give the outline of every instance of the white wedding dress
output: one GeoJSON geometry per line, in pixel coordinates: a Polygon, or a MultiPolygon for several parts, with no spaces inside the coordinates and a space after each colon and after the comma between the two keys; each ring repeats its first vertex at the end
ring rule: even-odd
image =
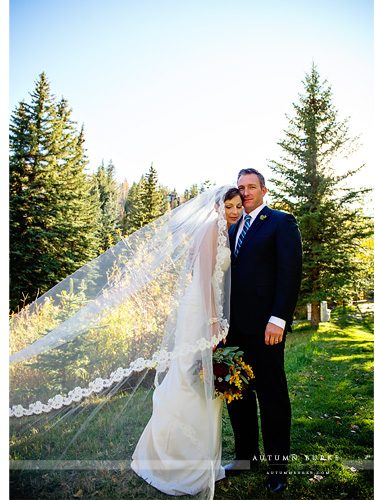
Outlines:
{"type": "MultiPolygon", "coordinates": [[[[169,370],[161,384],[155,390],[153,396],[153,413],[138,443],[133,456],[132,469],[152,486],[167,494],[176,496],[187,494],[194,495],[208,487],[213,487],[212,483],[225,477],[225,472],[221,465],[221,439],[222,399],[206,395],[197,370],[197,361],[199,353],[190,353],[173,360],[169,370]]],[[[176,347],[186,342],[191,344],[192,338],[200,338],[201,318],[206,316],[202,302],[199,263],[194,268],[193,280],[179,304],[176,334],[176,347]]],[[[215,263],[225,270],[230,266],[230,250],[223,247],[224,257],[215,263]]],[[[215,271],[212,277],[213,292],[217,293],[219,285],[215,281],[215,271]]]]}

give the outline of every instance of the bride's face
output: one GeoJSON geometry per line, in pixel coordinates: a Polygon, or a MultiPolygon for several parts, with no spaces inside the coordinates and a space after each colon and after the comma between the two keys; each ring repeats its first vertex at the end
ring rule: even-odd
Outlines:
{"type": "Polygon", "coordinates": [[[238,194],[231,199],[225,201],[225,213],[226,219],[229,225],[235,224],[238,220],[242,213],[243,206],[241,197],[238,194]]]}

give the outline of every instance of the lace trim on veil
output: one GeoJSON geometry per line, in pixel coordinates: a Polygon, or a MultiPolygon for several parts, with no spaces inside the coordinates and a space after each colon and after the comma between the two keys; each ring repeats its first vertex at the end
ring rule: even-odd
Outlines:
{"type": "Polygon", "coordinates": [[[53,411],[80,401],[85,398],[89,398],[92,394],[101,392],[104,389],[108,388],[130,376],[134,372],[139,372],[149,368],[158,368],[158,371],[164,371],[169,365],[172,360],[190,353],[194,353],[215,347],[221,341],[226,338],[229,326],[227,319],[224,318],[222,301],[223,289],[224,271],[227,255],[227,249],[226,222],[222,207],[220,207],[218,221],[218,233],[216,258],[214,270],[212,277],[212,284],[214,291],[217,317],[220,323],[220,333],[212,337],[210,341],[204,338],[199,339],[195,344],[189,344],[185,343],[178,346],[171,352],[163,349],[155,353],[151,359],[138,358],[130,364],[128,368],[119,367],[115,371],[111,373],[109,378],[97,378],[89,384],[87,388],[76,387],[65,396],[58,394],[44,403],[40,401],[30,404],[27,409],[21,405],[14,405],[9,410],[9,417],[19,417],[37,415],[53,411]]]}
{"type": "Polygon", "coordinates": [[[154,354],[151,359],[147,360],[141,357],[130,363],[129,367],[125,369],[120,367],[113,371],[108,379],[97,378],[92,382],[90,382],[88,388],[75,387],[66,397],[59,394],[49,399],[47,404],[38,401],[29,405],[28,410],[21,405],[14,405],[9,411],[9,417],[17,417],[28,416],[35,414],[47,413],[52,411],[82,400],[89,397],[94,393],[98,393],[114,384],[120,382],[131,375],[134,372],[140,372],[147,368],[154,368],[158,367],[161,372],[165,370],[172,360],[185,355],[212,348],[227,336],[228,326],[226,319],[221,322],[221,334],[212,337],[211,342],[201,337],[194,345],[182,344],[176,348],[173,352],[162,350],[154,354]]]}

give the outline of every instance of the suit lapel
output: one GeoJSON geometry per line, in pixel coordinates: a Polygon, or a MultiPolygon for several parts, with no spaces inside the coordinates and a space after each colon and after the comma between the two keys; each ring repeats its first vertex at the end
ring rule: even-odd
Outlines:
{"type": "Polygon", "coordinates": [[[262,226],[268,220],[272,213],[272,210],[266,205],[257,216],[253,223],[251,225],[248,231],[245,236],[244,240],[239,250],[237,257],[238,258],[244,250],[249,244],[257,232],[262,226]]]}

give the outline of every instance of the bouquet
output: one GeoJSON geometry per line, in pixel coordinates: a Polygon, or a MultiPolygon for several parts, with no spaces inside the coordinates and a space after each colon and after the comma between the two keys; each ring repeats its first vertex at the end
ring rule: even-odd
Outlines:
{"type": "MultiPolygon", "coordinates": [[[[252,368],[244,362],[242,358],[243,352],[237,347],[225,347],[217,348],[213,353],[213,370],[214,378],[215,396],[219,397],[229,403],[234,400],[238,399],[242,399],[242,394],[249,384],[249,380],[254,378],[252,368]]],[[[202,382],[204,375],[201,368],[199,371],[202,382]]]]}

